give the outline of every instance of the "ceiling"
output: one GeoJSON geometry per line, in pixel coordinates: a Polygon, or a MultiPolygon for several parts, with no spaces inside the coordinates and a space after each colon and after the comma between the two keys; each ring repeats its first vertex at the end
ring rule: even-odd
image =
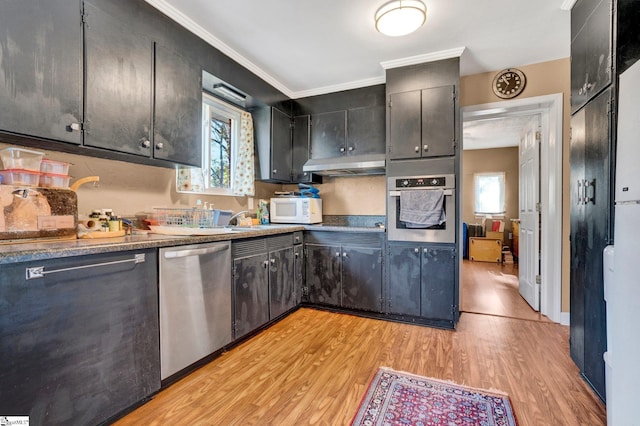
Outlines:
{"type": "Polygon", "coordinates": [[[463,122],[463,147],[465,150],[474,149],[482,149],[512,147],[519,147],[520,133],[525,126],[531,119],[531,115],[520,115],[518,116],[504,116],[493,118],[471,121],[467,120],[463,122]]]}
{"type": "MultiPolygon", "coordinates": [[[[374,13],[389,0],[145,0],[150,4],[208,42],[291,98],[298,98],[385,83],[385,68],[460,56],[461,76],[570,57],[570,8],[576,0],[423,0],[427,7],[427,19],[425,25],[413,34],[401,37],[384,36],[375,30],[374,13]]],[[[483,149],[518,145],[520,132],[527,117],[504,116],[463,122],[463,145],[465,149],[483,149]]]]}
{"type": "Polygon", "coordinates": [[[384,83],[386,75],[381,63],[403,64],[415,63],[461,55],[461,76],[570,57],[570,7],[575,0],[423,0],[427,6],[427,19],[425,25],[413,34],[401,37],[384,36],[375,30],[374,14],[387,0],[281,0],[275,1],[253,0],[145,0],[256,74],[291,98],[297,98],[384,83]]]}

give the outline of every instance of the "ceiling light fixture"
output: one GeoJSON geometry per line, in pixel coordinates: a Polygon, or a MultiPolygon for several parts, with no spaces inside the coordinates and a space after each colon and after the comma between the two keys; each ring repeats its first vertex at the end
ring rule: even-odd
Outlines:
{"type": "Polygon", "coordinates": [[[423,25],[426,19],[426,6],[421,0],[395,0],[387,3],[380,7],[375,14],[376,29],[383,34],[390,36],[401,36],[409,34],[415,31],[423,25]]]}

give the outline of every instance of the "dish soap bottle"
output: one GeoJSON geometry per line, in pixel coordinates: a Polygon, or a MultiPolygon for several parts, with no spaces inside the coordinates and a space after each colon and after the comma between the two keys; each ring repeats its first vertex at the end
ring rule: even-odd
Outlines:
{"type": "Polygon", "coordinates": [[[269,224],[269,216],[268,203],[265,199],[260,199],[258,203],[258,219],[260,220],[260,224],[269,224]]]}

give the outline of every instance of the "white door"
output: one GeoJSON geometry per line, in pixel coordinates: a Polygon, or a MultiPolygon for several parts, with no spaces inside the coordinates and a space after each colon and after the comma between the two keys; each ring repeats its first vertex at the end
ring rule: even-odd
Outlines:
{"type": "Polygon", "coordinates": [[[540,311],[540,284],[538,280],[540,273],[540,234],[539,230],[540,220],[540,214],[538,210],[540,195],[540,169],[539,165],[540,149],[540,116],[536,115],[530,120],[521,133],[519,151],[519,216],[520,222],[519,253],[519,291],[522,296],[534,310],[540,311]]]}

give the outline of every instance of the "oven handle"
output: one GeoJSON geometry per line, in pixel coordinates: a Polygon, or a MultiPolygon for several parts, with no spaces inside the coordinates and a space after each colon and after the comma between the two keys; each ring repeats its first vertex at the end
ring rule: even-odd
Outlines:
{"type": "MultiPolygon", "coordinates": [[[[389,191],[389,196],[394,197],[398,197],[400,196],[402,191],[396,190],[394,191],[389,191]]],[[[453,195],[453,190],[451,189],[445,189],[444,191],[444,195],[446,196],[450,196],[453,195]]]]}

